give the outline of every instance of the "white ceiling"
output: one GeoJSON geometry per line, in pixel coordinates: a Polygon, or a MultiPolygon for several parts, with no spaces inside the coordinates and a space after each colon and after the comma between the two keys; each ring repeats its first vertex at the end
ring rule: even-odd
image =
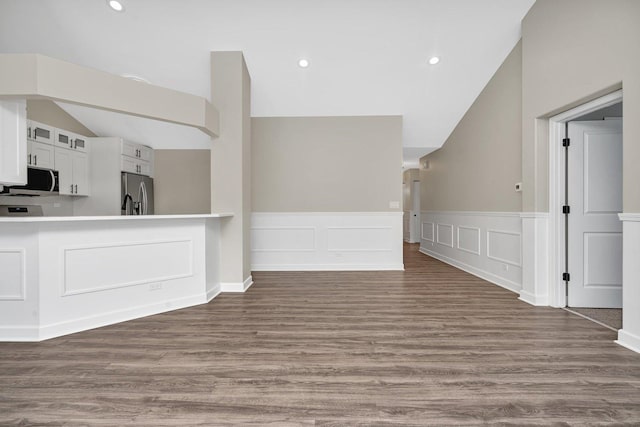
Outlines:
{"type": "MultiPolygon", "coordinates": [[[[108,8],[105,0],[0,0],[0,53],[39,53],[117,74],[132,74],[145,78],[154,84],[210,98],[210,51],[243,50],[252,80],[252,116],[404,115],[403,141],[406,161],[416,164],[416,157],[440,147],[520,37],[520,22],[535,0],[134,0],[121,0],[126,9],[122,14],[108,8]],[[435,54],[442,57],[440,64],[431,67],[426,61],[435,54]],[[296,65],[301,57],[309,59],[310,66],[304,70],[296,65]]],[[[160,148],[201,148],[209,145],[208,137],[181,126],[167,134],[167,125],[73,106],[64,107],[97,134],[127,137],[160,148]]]]}

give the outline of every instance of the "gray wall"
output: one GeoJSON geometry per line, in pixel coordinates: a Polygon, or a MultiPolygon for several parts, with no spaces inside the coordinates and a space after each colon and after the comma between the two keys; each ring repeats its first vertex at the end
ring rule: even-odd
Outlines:
{"type": "Polygon", "coordinates": [[[154,181],[155,213],[160,215],[181,214],[190,214],[211,213],[211,185],[210,150],[183,150],[154,150],[154,181]]]}
{"type": "Polygon", "coordinates": [[[522,49],[520,41],[508,56],[441,148],[421,159],[421,210],[426,211],[476,211],[519,212],[521,207],[521,194],[514,191],[515,183],[521,181],[521,127],[522,49]],[[425,170],[422,165],[426,159],[429,163],[429,168],[425,170]]]}
{"type": "Polygon", "coordinates": [[[361,212],[400,211],[402,200],[402,118],[398,116],[368,116],[364,117],[306,117],[252,118],[252,204],[254,212],[361,212]],[[400,203],[400,208],[389,209],[390,200],[400,203]]]}
{"type": "Polygon", "coordinates": [[[97,136],[75,119],[51,100],[27,100],[27,116],[29,119],[85,136],[91,137],[97,136]]]}
{"type": "Polygon", "coordinates": [[[623,88],[623,113],[626,118],[623,131],[624,158],[623,162],[624,212],[640,212],[640,192],[636,190],[640,177],[640,168],[636,167],[640,159],[640,121],[634,118],[640,117],[640,50],[637,45],[640,40],[640,0],[538,0],[524,19],[522,27],[523,59],[523,128],[522,132],[523,198],[523,211],[548,211],[548,122],[547,118],[617,89],[623,88]]]}

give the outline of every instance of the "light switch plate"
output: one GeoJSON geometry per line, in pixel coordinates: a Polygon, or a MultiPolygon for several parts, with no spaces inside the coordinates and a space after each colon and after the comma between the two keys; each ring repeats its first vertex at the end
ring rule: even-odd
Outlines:
{"type": "Polygon", "coordinates": [[[400,204],[399,201],[390,201],[389,204],[389,208],[393,209],[400,208],[400,204]]]}

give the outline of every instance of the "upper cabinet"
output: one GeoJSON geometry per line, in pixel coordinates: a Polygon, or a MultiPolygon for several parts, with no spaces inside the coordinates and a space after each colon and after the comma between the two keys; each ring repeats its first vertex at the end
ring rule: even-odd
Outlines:
{"type": "Polygon", "coordinates": [[[28,139],[39,142],[49,144],[54,144],[55,132],[54,128],[51,126],[30,120],[28,120],[27,135],[28,139]]]}
{"type": "Polygon", "coordinates": [[[65,130],[59,129],[55,129],[55,146],[58,147],[67,149],[76,150],[82,152],[87,152],[88,150],[87,138],[71,132],[65,130]]]}
{"type": "Polygon", "coordinates": [[[27,183],[27,165],[26,161],[27,153],[26,100],[8,101],[0,100],[0,185],[23,185],[27,183]]]}
{"type": "Polygon", "coordinates": [[[126,172],[135,173],[140,175],[153,176],[153,169],[152,165],[153,151],[151,147],[122,140],[121,145],[121,152],[122,156],[121,163],[121,171],[126,172]]]}

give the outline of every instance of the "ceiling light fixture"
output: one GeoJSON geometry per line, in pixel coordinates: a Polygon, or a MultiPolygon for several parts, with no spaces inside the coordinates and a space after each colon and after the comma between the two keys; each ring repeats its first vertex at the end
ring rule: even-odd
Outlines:
{"type": "Polygon", "coordinates": [[[120,1],[114,0],[108,0],[107,3],[111,9],[118,12],[122,12],[124,11],[124,7],[122,3],[120,1]]]}
{"type": "Polygon", "coordinates": [[[440,62],[440,58],[436,56],[434,56],[430,58],[428,62],[429,62],[430,65],[435,65],[439,63],[440,62]]]}
{"type": "Polygon", "coordinates": [[[309,61],[306,59],[301,59],[298,61],[298,65],[302,68],[307,68],[309,65],[309,61]]]}
{"type": "Polygon", "coordinates": [[[121,76],[137,82],[143,82],[141,83],[151,84],[151,82],[145,78],[141,77],[137,75],[125,73],[123,74],[121,74],[121,76]]]}

